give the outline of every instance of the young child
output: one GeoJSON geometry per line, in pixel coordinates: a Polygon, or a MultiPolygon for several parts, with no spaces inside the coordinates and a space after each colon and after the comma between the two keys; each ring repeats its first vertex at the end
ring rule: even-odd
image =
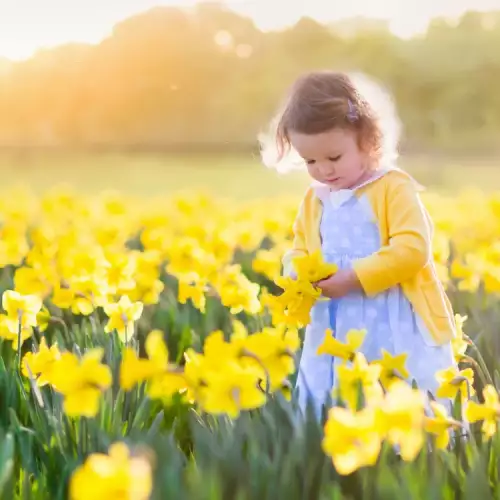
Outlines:
{"type": "Polygon", "coordinates": [[[431,247],[432,223],[418,195],[419,186],[408,174],[382,161],[383,130],[371,104],[363,99],[347,75],[331,72],[315,72],[302,77],[295,84],[277,123],[276,138],[280,158],[292,151],[302,157],[313,180],[305,195],[295,222],[293,248],[284,258],[284,270],[287,275],[293,272],[291,261],[295,256],[310,253],[321,248],[324,260],[337,265],[339,270],[335,275],[316,284],[330,300],[318,301],[311,314],[311,324],[307,327],[297,382],[300,406],[303,410],[310,398],[318,413],[334,385],[334,363],[330,356],[317,354],[318,346],[323,343],[326,329],[331,328],[338,340],[344,342],[350,329],[365,329],[367,334],[361,350],[369,361],[381,358],[382,348],[393,355],[408,353],[406,368],[421,389],[434,392],[437,387],[435,372],[452,366],[453,358],[450,341],[455,333],[453,313],[448,299],[436,273],[431,247]]]}

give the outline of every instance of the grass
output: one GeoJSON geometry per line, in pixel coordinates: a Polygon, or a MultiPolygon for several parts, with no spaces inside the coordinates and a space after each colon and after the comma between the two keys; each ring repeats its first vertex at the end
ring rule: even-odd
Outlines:
{"type": "MultiPolygon", "coordinates": [[[[186,190],[201,189],[221,196],[239,199],[263,198],[282,195],[301,195],[309,181],[305,172],[296,172],[286,175],[280,175],[262,165],[257,154],[225,155],[172,155],[148,153],[38,153],[22,151],[18,152],[0,152],[0,171],[3,186],[25,185],[37,192],[42,192],[55,185],[63,183],[71,184],[84,193],[96,193],[110,188],[138,195],[159,195],[186,190]]],[[[441,160],[435,157],[419,157],[413,156],[401,159],[401,167],[406,169],[427,187],[452,192],[473,186],[489,191],[500,190],[500,159],[478,160],[441,160]]]]}

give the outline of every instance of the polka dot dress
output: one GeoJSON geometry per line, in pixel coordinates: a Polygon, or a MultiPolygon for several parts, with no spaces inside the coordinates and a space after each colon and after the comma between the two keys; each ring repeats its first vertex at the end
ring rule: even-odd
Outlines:
{"type": "MultiPolygon", "coordinates": [[[[381,358],[382,348],[394,355],[408,352],[407,368],[421,389],[434,392],[437,387],[435,372],[449,367],[453,362],[451,344],[437,345],[421,320],[416,314],[399,285],[374,297],[368,297],[362,292],[355,292],[339,300],[317,302],[311,313],[311,324],[307,326],[297,382],[299,404],[303,411],[311,398],[318,413],[335,384],[335,360],[329,356],[316,354],[318,346],[322,344],[326,330],[331,327],[336,338],[345,343],[347,333],[352,329],[364,329],[368,332],[361,350],[369,362],[381,358]]],[[[344,190],[333,192],[318,188],[316,193],[323,203],[323,213],[320,227],[324,260],[334,263],[341,269],[350,269],[353,261],[374,254],[380,247],[379,230],[369,200],[364,196],[357,197],[354,190],[344,190]]]]}

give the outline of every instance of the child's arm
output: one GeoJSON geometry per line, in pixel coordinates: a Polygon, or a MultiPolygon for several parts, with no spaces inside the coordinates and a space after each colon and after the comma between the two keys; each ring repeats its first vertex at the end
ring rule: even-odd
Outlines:
{"type": "Polygon", "coordinates": [[[357,260],[352,266],[363,289],[367,295],[375,295],[412,278],[426,265],[432,255],[431,246],[432,232],[429,219],[426,211],[422,204],[414,181],[409,177],[398,176],[388,188],[387,195],[387,220],[389,236],[389,244],[370,256],[357,260]]]}

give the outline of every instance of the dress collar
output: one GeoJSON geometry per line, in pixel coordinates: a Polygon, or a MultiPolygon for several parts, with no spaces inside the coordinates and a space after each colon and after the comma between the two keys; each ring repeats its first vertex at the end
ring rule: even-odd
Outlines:
{"type": "Polygon", "coordinates": [[[362,183],[351,189],[344,189],[333,191],[326,185],[317,181],[313,181],[311,185],[312,186],[317,197],[324,203],[328,201],[328,200],[336,207],[340,206],[353,196],[354,193],[359,189],[374,182],[382,177],[388,172],[397,169],[394,167],[390,168],[380,168],[374,171],[372,176],[362,183]]]}

